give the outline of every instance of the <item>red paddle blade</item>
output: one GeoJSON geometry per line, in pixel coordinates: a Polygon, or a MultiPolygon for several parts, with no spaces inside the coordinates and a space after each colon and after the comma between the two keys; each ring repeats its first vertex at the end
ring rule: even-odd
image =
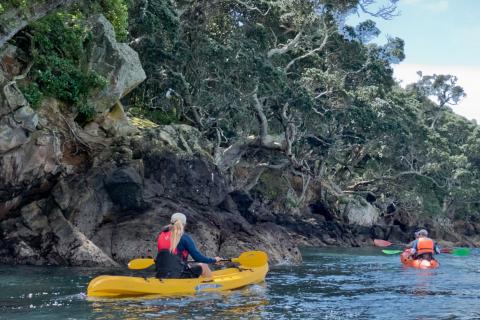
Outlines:
{"type": "Polygon", "coordinates": [[[439,251],[441,251],[441,253],[452,253],[452,249],[450,248],[443,248],[439,251]]]}
{"type": "Polygon", "coordinates": [[[384,240],[377,239],[373,239],[375,240],[373,241],[375,246],[383,247],[387,247],[391,245],[392,245],[392,243],[388,241],[384,240]]]}

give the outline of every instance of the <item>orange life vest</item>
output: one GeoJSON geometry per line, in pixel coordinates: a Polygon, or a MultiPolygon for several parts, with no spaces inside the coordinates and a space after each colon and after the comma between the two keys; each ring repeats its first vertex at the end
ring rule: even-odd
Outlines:
{"type": "Polygon", "coordinates": [[[419,255],[427,253],[434,253],[434,242],[432,239],[428,238],[419,238],[417,242],[416,254],[419,255]]]}

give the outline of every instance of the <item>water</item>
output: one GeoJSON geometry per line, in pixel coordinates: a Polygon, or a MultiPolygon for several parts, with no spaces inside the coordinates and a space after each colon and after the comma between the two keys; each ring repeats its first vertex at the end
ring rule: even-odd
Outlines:
{"type": "Polygon", "coordinates": [[[92,300],[85,297],[87,282],[93,277],[104,273],[126,274],[136,274],[130,271],[83,268],[0,266],[0,319],[480,319],[480,251],[472,251],[471,257],[440,256],[441,268],[434,270],[419,270],[401,267],[398,255],[382,255],[378,249],[309,249],[304,251],[304,265],[295,267],[283,266],[273,268],[268,275],[266,283],[227,293],[205,293],[195,296],[181,298],[92,300]]]}

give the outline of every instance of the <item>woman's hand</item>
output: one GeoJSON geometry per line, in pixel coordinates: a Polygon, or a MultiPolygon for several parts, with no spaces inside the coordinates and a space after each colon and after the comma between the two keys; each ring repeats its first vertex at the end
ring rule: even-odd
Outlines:
{"type": "Polygon", "coordinates": [[[216,260],[215,264],[219,264],[223,259],[223,258],[216,256],[218,257],[213,258],[216,260]]]}

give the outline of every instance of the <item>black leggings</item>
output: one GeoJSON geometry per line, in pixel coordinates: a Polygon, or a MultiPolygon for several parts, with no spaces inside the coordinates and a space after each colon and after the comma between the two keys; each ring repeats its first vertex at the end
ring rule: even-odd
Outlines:
{"type": "Polygon", "coordinates": [[[201,265],[197,264],[192,264],[194,265],[186,265],[186,266],[181,275],[180,278],[196,278],[200,277],[203,271],[201,265]]]}
{"type": "Polygon", "coordinates": [[[161,250],[163,251],[158,252],[156,259],[156,277],[161,279],[174,278],[198,278],[202,273],[202,268],[200,264],[195,264],[189,265],[182,261],[181,258],[165,250],[161,250]]]}

